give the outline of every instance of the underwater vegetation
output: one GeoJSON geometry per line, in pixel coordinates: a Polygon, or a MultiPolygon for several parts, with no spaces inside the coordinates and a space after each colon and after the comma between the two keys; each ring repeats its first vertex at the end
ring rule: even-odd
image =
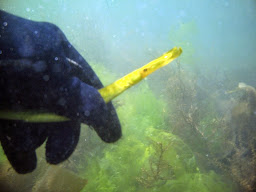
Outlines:
{"type": "MultiPolygon", "coordinates": [[[[248,86],[244,88],[228,94],[223,102],[227,104],[224,108],[219,109],[216,99],[220,93],[213,88],[210,93],[197,86],[197,77],[182,68],[178,61],[176,65],[172,65],[171,70],[166,70],[169,75],[165,96],[160,96],[154,93],[151,89],[149,80],[144,81],[138,86],[123,94],[117,99],[113,103],[117,110],[123,129],[123,138],[116,143],[107,145],[99,139],[94,131],[83,125],[78,146],[71,158],[60,166],[74,172],[78,177],[88,181],[82,191],[134,191],[175,191],[208,192],[221,191],[225,192],[246,191],[254,191],[253,182],[255,171],[251,168],[255,167],[255,134],[251,129],[251,124],[247,124],[246,132],[241,124],[246,123],[254,109],[249,102],[254,102],[254,89],[248,86]],[[247,121],[242,121],[243,117],[244,111],[247,121]],[[244,137],[248,138],[248,145],[244,141],[244,137]],[[231,96],[237,98],[228,102],[231,96]],[[235,123],[237,118],[240,124],[235,123]],[[240,105],[245,107],[234,107],[240,105]],[[240,98],[242,104],[238,102],[240,98]],[[236,109],[244,109],[239,111],[236,109]]],[[[92,64],[93,69],[98,73],[103,82],[109,83],[117,77],[99,64],[92,64]]],[[[49,184],[53,182],[55,178],[45,174],[49,184]]],[[[38,177],[35,186],[43,181],[44,177],[38,177]]],[[[251,123],[255,123],[253,117],[251,123]]]]}
{"type": "Polygon", "coordinates": [[[0,159],[0,164],[3,162],[7,159],[5,155],[4,154],[3,156],[4,152],[2,148],[1,146],[0,149],[0,156],[1,154],[0,159]]]}
{"type": "MultiPolygon", "coordinates": [[[[22,192],[32,188],[34,192],[47,188],[47,191],[63,191],[55,185],[62,185],[67,190],[78,191],[149,191],[206,192],[210,191],[251,192],[256,191],[256,133],[256,129],[255,58],[253,51],[255,46],[255,27],[248,26],[255,26],[255,1],[199,1],[195,5],[194,1],[167,1],[162,5],[162,1],[107,1],[108,9],[99,4],[106,1],[85,1],[86,6],[79,1],[69,1],[62,0],[51,3],[46,0],[40,2],[40,7],[36,8],[30,4],[13,1],[5,1],[16,4],[8,9],[32,18],[59,23],[77,48],[89,62],[97,73],[104,84],[108,85],[125,74],[129,70],[149,57],[149,53],[154,58],[162,53],[170,45],[182,46],[183,53],[177,62],[172,64],[157,72],[158,76],[153,75],[140,85],[130,90],[114,100],[113,104],[117,110],[123,129],[123,137],[116,143],[107,145],[99,139],[96,133],[83,123],[78,145],[75,151],[69,159],[58,166],[56,172],[52,168],[39,166],[29,178],[23,182],[22,192]],[[62,182],[56,182],[57,177],[64,174],[59,167],[73,172],[76,176],[62,182]],[[82,185],[75,183],[74,178],[78,181],[83,181],[82,185]],[[249,85],[241,84],[237,86],[242,81],[249,85]]],[[[8,176],[4,181],[9,182],[12,178],[15,184],[22,183],[18,178],[11,175],[14,171],[8,163],[0,146],[0,176],[8,176]]],[[[40,155],[37,150],[40,161],[46,161],[40,155]]]]}
{"type": "Polygon", "coordinates": [[[89,158],[87,157],[88,164],[82,173],[83,177],[88,178],[88,183],[83,191],[123,191],[124,189],[127,191],[232,191],[231,185],[225,183],[221,175],[217,175],[214,171],[206,172],[201,172],[194,155],[189,147],[178,137],[163,129],[166,125],[164,122],[163,114],[164,102],[157,100],[145,82],[139,88],[141,95],[133,91],[134,96],[129,95],[125,95],[123,99],[125,103],[117,109],[123,126],[124,134],[124,138],[116,144],[106,146],[98,157],[96,153],[89,158]]]}
{"type": "MultiPolygon", "coordinates": [[[[192,147],[185,142],[183,138],[172,132],[171,125],[168,120],[169,114],[168,109],[168,103],[163,99],[158,98],[151,90],[146,80],[143,83],[120,96],[114,103],[118,113],[123,129],[123,139],[114,144],[106,145],[97,138],[95,133],[89,129],[82,129],[81,138],[77,149],[69,161],[65,163],[66,168],[73,169],[79,176],[88,180],[87,184],[82,191],[124,191],[163,191],[236,191],[235,185],[221,173],[213,169],[206,169],[196,157],[192,147]]],[[[110,76],[115,79],[115,75],[111,75],[103,68],[96,65],[92,65],[95,70],[103,81],[110,76]]]]}
{"type": "MultiPolygon", "coordinates": [[[[176,66],[172,66],[172,70],[170,70],[170,77],[167,84],[166,95],[169,95],[168,104],[169,116],[168,120],[173,133],[181,137],[184,142],[190,146],[195,155],[200,167],[205,170],[212,169],[222,174],[226,175],[239,185],[241,191],[255,191],[256,171],[255,151],[256,147],[256,135],[255,130],[256,120],[255,116],[256,102],[256,91],[253,87],[240,83],[239,87],[235,88],[231,91],[224,91],[232,89],[232,80],[224,82],[222,87],[218,87],[217,84],[209,86],[212,89],[204,89],[198,85],[199,77],[183,69],[179,62],[176,66]]],[[[206,85],[208,83],[205,76],[206,85]]],[[[215,82],[211,80],[208,82],[215,82]]]]}
{"type": "Polygon", "coordinates": [[[228,135],[229,139],[232,143],[232,149],[228,155],[224,158],[225,164],[224,168],[227,170],[230,170],[233,178],[243,187],[244,191],[256,191],[256,128],[255,130],[256,122],[255,112],[256,110],[256,88],[246,85],[241,86],[240,82],[238,92],[241,96],[232,110],[231,128],[228,135]]]}
{"type": "MultiPolygon", "coordinates": [[[[107,145],[99,140],[95,132],[84,125],[78,146],[71,158],[60,166],[72,171],[75,176],[61,169],[48,168],[39,170],[38,176],[35,176],[29,186],[36,191],[47,188],[46,190],[59,191],[55,188],[58,178],[54,172],[72,178],[64,182],[71,190],[94,191],[139,191],[216,192],[231,192],[241,191],[250,192],[255,191],[256,155],[255,150],[256,146],[255,127],[256,92],[253,87],[241,84],[239,89],[234,87],[232,80],[220,83],[225,86],[219,87],[219,82],[213,85],[209,82],[219,81],[202,73],[200,78],[193,72],[183,69],[183,62],[188,62],[188,57],[184,57],[173,65],[165,70],[167,80],[157,82],[165,87],[163,96],[155,91],[150,79],[117,98],[113,103],[117,110],[123,129],[123,137],[118,143],[107,145]],[[75,187],[74,178],[81,183],[75,187]]],[[[92,68],[96,71],[102,81],[108,84],[117,79],[115,74],[111,73],[100,64],[92,64],[92,68]]],[[[7,165],[0,176],[7,176],[14,171],[7,165]]],[[[1,155],[0,163],[5,166],[6,158],[0,150],[1,155]]],[[[187,28],[194,28],[193,22],[187,28]]],[[[28,186],[29,181],[23,184],[28,186]]],[[[188,54],[193,55],[193,50],[188,54]]]]}

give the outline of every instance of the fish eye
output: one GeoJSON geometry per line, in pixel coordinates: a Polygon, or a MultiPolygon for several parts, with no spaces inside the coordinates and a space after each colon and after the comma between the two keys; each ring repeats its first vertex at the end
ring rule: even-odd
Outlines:
{"type": "Polygon", "coordinates": [[[146,67],[143,71],[143,72],[147,72],[148,69],[146,67]]]}

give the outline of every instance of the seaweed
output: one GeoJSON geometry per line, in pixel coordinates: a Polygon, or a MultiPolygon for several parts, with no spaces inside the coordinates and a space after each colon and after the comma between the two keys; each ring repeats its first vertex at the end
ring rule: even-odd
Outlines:
{"type": "Polygon", "coordinates": [[[6,159],[7,161],[7,159],[6,155],[5,155],[3,150],[1,145],[0,148],[0,164],[2,164],[6,159]]]}
{"type": "Polygon", "coordinates": [[[179,61],[176,66],[172,66],[170,73],[170,77],[168,81],[166,93],[169,97],[167,99],[167,109],[169,116],[167,120],[171,130],[174,134],[179,136],[185,143],[189,145],[194,153],[199,164],[200,169],[207,171],[212,169],[232,180],[239,185],[242,191],[250,192],[255,190],[255,174],[256,170],[255,153],[256,142],[255,135],[255,124],[256,92],[253,87],[247,86],[245,90],[238,90],[233,88],[233,91],[224,91],[229,90],[233,84],[229,82],[221,83],[222,87],[213,83],[216,75],[205,77],[200,77],[182,68],[179,61]],[[204,84],[199,84],[202,78],[204,79],[204,84]],[[211,90],[206,88],[211,86],[211,90]]]}
{"type": "Polygon", "coordinates": [[[194,154],[190,147],[178,136],[172,133],[171,126],[167,120],[169,115],[166,111],[167,103],[162,99],[156,97],[149,87],[146,81],[119,97],[119,104],[117,110],[123,129],[123,138],[116,143],[106,145],[102,142],[100,149],[94,152],[92,147],[90,150],[91,155],[84,153],[86,161],[86,166],[79,171],[79,175],[89,180],[83,191],[171,191],[235,191],[231,184],[227,182],[221,175],[217,174],[213,171],[201,171],[194,154]]]}

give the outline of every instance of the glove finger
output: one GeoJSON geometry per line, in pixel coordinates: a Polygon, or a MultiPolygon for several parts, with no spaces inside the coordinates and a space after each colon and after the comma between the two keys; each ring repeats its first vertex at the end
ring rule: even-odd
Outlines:
{"type": "Polygon", "coordinates": [[[2,147],[10,163],[17,173],[24,174],[32,172],[36,167],[37,165],[37,160],[35,150],[23,152],[17,151],[7,145],[6,146],[4,142],[2,142],[2,147]]]}
{"type": "Polygon", "coordinates": [[[45,140],[47,136],[47,132],[45,127],[44,124],[34,123],[27,123],[22,121],[14,120],[0,120],[0,137],[1,141],[5,143],[6,146],[11,147],[17,151],[23,152],[34,150],[40,146],[45,140]]]}
{"type": "Polygon", "coordinates": [[[53,164],[57,164],[65,160],[72,154],[76,147],[79,139],[80,133],[80,123],[75,121],[66,121],[68,122],[64,122],[54,123],[57,124],[53,127],[55,128],[48,129],[48,138],[46,144],[46,159],[48,163],[53,164]]]}
{"type": "Polygon", "coordinates": [[[37,164],[37,160],[35,150],[37,148],[45,141],[47,134],[46,129],[40,124],[26,123],[21,121],[9,120],[0,120],[0,139],[2,147],[9,161],[12,166],[18,173],[23,174],[31,172],[35,169],[37,164]]]}

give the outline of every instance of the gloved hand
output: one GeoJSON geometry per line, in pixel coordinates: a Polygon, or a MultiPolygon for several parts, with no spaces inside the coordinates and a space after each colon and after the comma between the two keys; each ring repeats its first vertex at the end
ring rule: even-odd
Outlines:
{"type": "Polygon", "coordinates": [[[111,103],[106,104],[97,90],[103,86],[97,76],[88,64],[69,42],[59,28],[52,24],[48,23],[31,21],[0,11],[0,54],[0,110],[25,111],[41,111],[54,113],[68,117],[70,121],[51,123],[28,123],[23,121],[17,120],[4,119],[0,117],[0,139],[3,149],[14,169],[19,173],[27,173],[34,170],[37,162],[35,151],[46,139],[46,160],[52,164],[57,164],[67,159],[73,152],[78,142],[80,131],[80,124],[85,123],[94,128],[103,141],[108,142],[113,142],[117,140],[121,137],[121,127],[115,109],[111,103]]]}

